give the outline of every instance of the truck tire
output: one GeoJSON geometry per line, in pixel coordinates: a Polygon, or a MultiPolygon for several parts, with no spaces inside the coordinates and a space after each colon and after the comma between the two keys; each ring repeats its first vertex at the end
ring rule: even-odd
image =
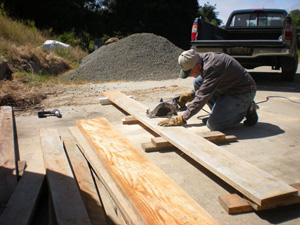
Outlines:
{"type": "Polygon", "coordinates": [[[282,63],[282,79],[280,80],[285,81],[292,82],[294,80],[294,76],[297,70],[298,64],[298,55],[295,56],[297,57],[291,58],[292,57],[287,57],[283,58],[282,63]]]}

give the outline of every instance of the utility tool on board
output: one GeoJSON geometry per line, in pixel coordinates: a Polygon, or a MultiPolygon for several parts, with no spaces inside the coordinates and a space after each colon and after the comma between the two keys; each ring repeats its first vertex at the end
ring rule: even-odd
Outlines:
{"type": "Polygon", "coordinates": [[[158,103],[151,112],[150,109],[147,109],[146,114],[149,118],[162,117],[167,117],[169,118],[173,116],[173,115],[177,115],[177,112],[186,110],[186,106],[182,107],[179,107],[178,102],[180,96],[179,96],[172,98],[172,100],[164,103],[163,98],[161,98],[159,103],[158,103]]]}

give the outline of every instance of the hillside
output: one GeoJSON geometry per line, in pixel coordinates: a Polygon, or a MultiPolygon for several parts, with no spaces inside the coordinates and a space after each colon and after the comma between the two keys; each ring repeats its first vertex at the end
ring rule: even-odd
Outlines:
{"type": "Polygon", "coordinates": [[[33,22],[27,21],[27,26],[23,23],[13,20],[0,13],[0,87],[1,91],[0,96],[0,105],[7,105],[24,108],[39,104],[43,97],[41,87],[53,83],[57,83],[57,76],[58,76],[72,69],[76,69],[79,65],[79,61],[88,54],[77,47],[73,47],[69,49],[60,49],[50,52],[41,46],[47,40],[55,39],[56,37],[51,36],[49,31],[40,31],[35,27],[33,22]]]}

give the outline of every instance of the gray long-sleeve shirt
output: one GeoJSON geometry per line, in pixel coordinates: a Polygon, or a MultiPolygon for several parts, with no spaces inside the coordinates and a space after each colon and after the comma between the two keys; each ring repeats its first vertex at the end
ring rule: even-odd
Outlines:
{"type": "Polygon", "coordinates": [[[226,54],[220,53],[215,53],[210,52],[206,53],[200,54],[200,56],[203,60],[203,66],[202,70],[201,75],[203,82],[200,89],[192,91],[195,96],[194,100],[189,104],[187,110],[183,113],[183,118],[187,120],[200,111],[202,108],[209,100],[215,92],[222,94],[242,94],[248,92],[252,89],[256,89],[256,83],[248,72],[233,58],[226,54]]]}

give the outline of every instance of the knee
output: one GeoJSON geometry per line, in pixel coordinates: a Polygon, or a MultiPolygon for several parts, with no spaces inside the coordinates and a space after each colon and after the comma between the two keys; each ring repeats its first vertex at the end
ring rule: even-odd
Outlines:
{"type": "Polygon", "coordinates": [[[212,131],[219,131],[225,128],[225,127],[219,124],[215,123],[214,123],[207,121],[207,124],[206,124],[208,128],[212,131]]]}

